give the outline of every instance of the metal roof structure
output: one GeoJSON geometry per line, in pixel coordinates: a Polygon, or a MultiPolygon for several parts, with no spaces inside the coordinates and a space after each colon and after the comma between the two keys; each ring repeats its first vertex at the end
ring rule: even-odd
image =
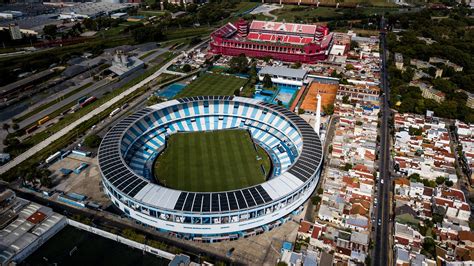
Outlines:
{"type": "Polygon", "coordinates": [[[303,79],[307,76],[307,71],[302,69],[295,69],[291,68],[283,67],[266,66],[260,70],[259,75],[263,75],[268,74],[271,76],[273,75],[292,78],[303,79]]]}

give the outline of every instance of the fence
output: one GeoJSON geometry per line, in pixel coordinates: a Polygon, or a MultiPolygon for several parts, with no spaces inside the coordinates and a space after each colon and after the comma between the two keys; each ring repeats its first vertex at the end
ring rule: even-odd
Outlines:
{"type": "Polygon", "coordinates": [[[170,260],[174,260],[175,254],[170,253],[141,243],[136,242],[115,234],[96,228],[92,227],[70,219],[68,219],[68,224],[79,229],[107,238],[126,245],[135,248],[142,250],[160,257],[170,260]]]}

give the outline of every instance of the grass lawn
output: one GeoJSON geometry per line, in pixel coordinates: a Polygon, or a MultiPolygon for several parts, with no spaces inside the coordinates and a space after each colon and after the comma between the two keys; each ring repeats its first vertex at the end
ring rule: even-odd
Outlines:
{"type": "Polygon", "coordinates": [[[247,130],[220,130],[218,131],[183,133],[177,133],[170,136],[167,142],[167,147],[157,159],[154,166],[155,177],[165,186],[181,190],[192,191],[210,192],[231,190],[258,184],[264,182],[266,178],[261,169],[262,164],[268,174],[270,167],[270,159],[264,150],[257,146],[257,152],[247,130]]]}
{"type": "Polygon", "coordinates": [[[341,16],[340,10],[334,8],[324,7],[318,7],[320,8],[314,7],[302,6],[288,5],[284,5],[283,9],[276,9],[270,13],[277,16],[277,21],[295,22],[299,23],[303,22],[301,20],[309,20],[316,17],[321,18],[329,18],[341,16]]]}
{"type": "Polygon", "coordinates": [[[204,96],[208,95],[219,96],[228,96],[233,95],[235,90],[243,86],[247,83],[247,79],[230,76],[219,74],[213,74],[207,73],[197,79],[183,89],[175,98],[198,96],[204,96]]]}

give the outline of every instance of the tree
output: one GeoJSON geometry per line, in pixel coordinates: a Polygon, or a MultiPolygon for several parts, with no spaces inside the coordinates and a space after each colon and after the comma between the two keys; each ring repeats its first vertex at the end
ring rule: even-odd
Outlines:
{"type": "Polygon", "coordinates": [[[450,180],[446,180],[445,183],[446,186],[451,187],[454,185],[454,182],[450,180]]]}
{"type": "Polygon", "coordinates": [[[445,181],[445,177],[441,176],[437,176],[439,177],[436,177],[436,183],[439,185],[443,184],[445,181]]]}
{"type": "Polygon", "coordinates": [[[408,177],[409,180],[413,182],[421,182],[421,178],[419,174],[418,173],[414,173],[409,176],[408,177]]]}
{"type": "Polygon", "coordinates": [[[93,134],[95,135],[90,135],[85,138],[84,141],[84,145],[85,145],[90,148],[95,148],[99,147],[100,144],[102,140],[102,138],[97,135],[93,134]]]}
{"type": "Polygon", "coordinates": [[[12,126],[13,130],[17,131],[19,129],[19,125],[16,123],[15,122],[12,126]]]}
{"type": "Polygon", "coordinates": [[[345,171],[348,171],[352,169],[353,167],[354,166],[350,163],[346,163],[343,168],[345,171]]]}
{"type": "Polygon", "coordinates": [[[297,61],[299,62],[294,62],[296,63],[292,64],[291,68],[296,69],[302,68],[300,67],[302,66],[301,62],[297,61]]]}
{"type": "Polygon", "coordinates": [[[57,33],[57,26],[53,24],[54,25],[47,25],[43,27],[43,32],[46,37],[51,40],[55,38],[57,33]]]}
{"type": "Polygon", "coordinates": [[[43,177],[39,179],[41,180],[40,181],[41,185],[48,188],[51,187],[52,183],[52,181],[50,177],[43,177]]]}
{"type": "Polygon", "coordinates": [[[263,84],[264,88],[271,88],[273,87],[273,83],[269,74],[265,74],[263,80],[263,84]]]}
{"type": "Polygon", "coordinates": [[[201,38],[196,36],[196,37],[191,38],[190,43],[191,46],[196,45],[202,41],[202,40],[201,38]]]}
{"type": "Polygon", "coordinates": [[[418,128],[412,127],[410,125],[409,130],[409,135],[414,136],[421,136],[423,131],[422,128],[418,128]]]}
{"type": "Polygon", "coordinates": [[[431,257],[435,254],[435,249],[436,245],[434,239],[430,237],[426,237],[422,246],[423,248],[424,254],[431,257]]]}
{"type": "Polygon", "coordinates": [[[153,94],[153,95],[150,96],[147,100],[147,105],[150,106],[161,102],[161,99],[157,96],[153,94]]]}
{"type": "Polygon", "coordinates": [[[319,194],[323,194],[324,191],[323,188],[319,187],[321,188],[318,188],[317,193],[319,194]]]}
{"type": "Polygon", "coordinates": [[[437,213],[433,213],[432,218],[432,220],[434,224],[438,224],[442,223],[444,216],[442,215],[437,213]]]}
{"type": "Polygon", "coordinates": [[[10,124],[6,123],[4,123],[2,127],[3,129],[4,130],[8,132],[9,132],[10,126],[10,124]]]}
{"type": "Polygon", "coordinates": [[[345,104],[350,104],[349,96],[348,95],[344,95],[342,99],[342,102],[345,104]]]}
{"type": "Polygon", "coordinates": [[[330,104],[323,106],[323,112],[327,115],[332,115],[334,112],[334,106],[333,104],[330,104]]]}
{"type": "Polygon", "coordinates": [[[315,197],[311,197],[311,200],[314,205],[320,204],[318,203],[321,201],[321,197],[319,196],[313,196],[315,197]]]}
{"type": "Polygon", "coordinates": [[[82,23],[83,23],[84,27],[89,30],[93,31],[97,30],[97,24],[94,19],[89,18],[85,18],[82,23]]]}
{"type": "Polygon", "coordinates": [[[139,27],[132,30],[132,35],[135,41],[139,43],[161,41],[164,37],[164,35],[160,27],[146,26],[141,26],[143,27],[139,27]]]}
{"type": "Polygon", "coordinates": [[[351,64],[347,64],[346,66],[346,70],[353,70],[356,68],[351,64]]]}
{"type": "Polygon", "coordinates": [[[356,50],[354,49],[359,48],[359,44],[355,41],[351,41],[350,44],[350,50],[356,50]]]}
{"type": "Polygon", "coordinates": [[[247,57],[243,54],[240,55],[232,58],[229,62],[230,72],[233,73],[247,73],[248,67],[249,67],[247,57]]]}
{"type": "Polygon", "coordinates": [[[188,64],[184,64],[186,65],[183,65],[181,69],[182,69],[182,71],[186,72],[186,73],[191,71],[192,69],[192,67],[188,64]]]}
{"type": "Polygon", "coordinates": [[[299,108],[298,110],[298,114],[300,115],[305,113],[305,110],[303,108],[299,108]]]}

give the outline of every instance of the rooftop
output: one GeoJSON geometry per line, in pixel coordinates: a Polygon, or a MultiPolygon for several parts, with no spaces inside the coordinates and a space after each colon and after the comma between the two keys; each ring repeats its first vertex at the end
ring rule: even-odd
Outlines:
{"type": "Polygon", "coordinates": [[[265,66],[261,71],[260,69],[259,75],[263,75],[267,74],[272,75],[282,76],[300,79],[304,79],[307,74],[307,71],[302,69],[295,69],[284,67],[265,66]]]}

